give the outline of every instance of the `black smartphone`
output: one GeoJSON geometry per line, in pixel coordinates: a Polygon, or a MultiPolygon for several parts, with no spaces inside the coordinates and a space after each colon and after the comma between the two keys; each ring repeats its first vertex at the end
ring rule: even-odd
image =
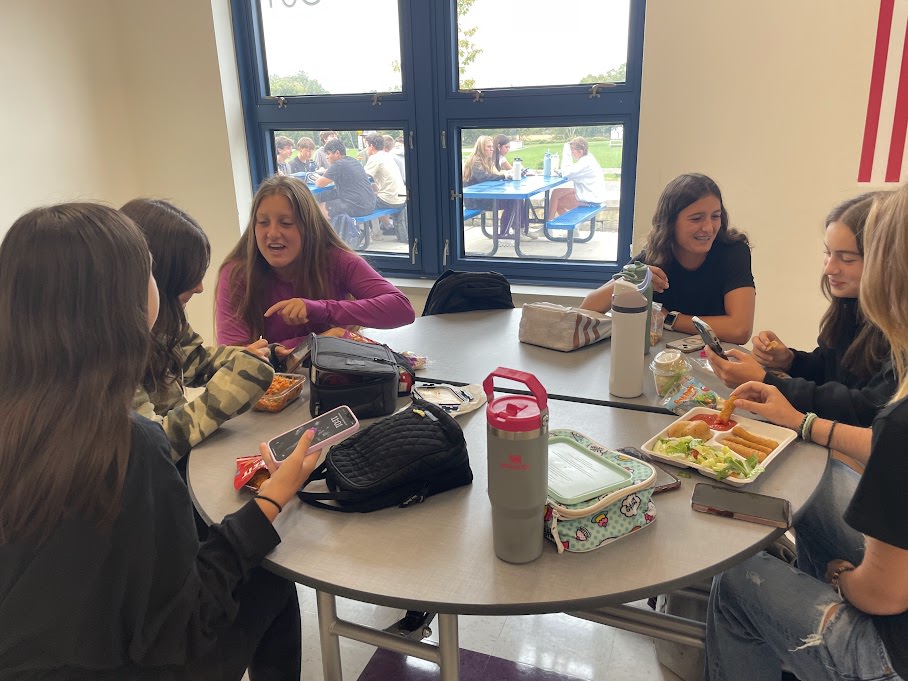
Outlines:
{"type": "Polygon", "coordinates": [[[705,346],[703,339],[698,335],[694,335],[681,339],[667,342],[665,347],[679,350],[684,353],[689,353],[698,351],[703,349],[705,346]]]}
{"type": "Polygon", "coordinates": [[[302,435],[311,428],[317,429],[315,435],[309,447],[309,451],[316,451],[341,440],[359,429],[359,422],[350,408],[345,404],[318,416],[270,440],[267,444],[271,451],[274,461],[279,465],[294,451],[302,435]]]}
{"type": "Polygon", "coordinates": [[[285,358],[284,363],[285,366],[284,373],[304,373],[303,369],[308,367],[311,353],[311,343],[309,338],[306,338],[294,349],[292,353],[285,358]]]}
{"type": "Polygon", "coordinates": [[[616,451],[641,460],[652,466],[656,472],[656,479],[653,493],[655,494],[679,488],[681,484],[680,479],[673,474],[654,462],[650,456],[641,450],[635,447],[623,447],[616,449],[616,451]]]}
{"type": "Polygon", "coordinates": [[[703,483],[697,483],[691,496],[691,505],[694,510],[698,511],[786,529],[790,527],[792,522],[790,502],[785,499],[703,483]]]}
{"type": "Polygon", "coordinates": [[[729,359],[723,349],[719,340],[709,325],[697,316],[692,316],[692,322],[700,335],[705,345],[709,346],[714,352],[725,360],[729,359]]]}

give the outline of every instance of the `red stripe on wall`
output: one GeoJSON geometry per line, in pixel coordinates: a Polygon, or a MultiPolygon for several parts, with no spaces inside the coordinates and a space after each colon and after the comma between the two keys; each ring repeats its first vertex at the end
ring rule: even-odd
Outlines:
{"type": "Polygon", "coordinates": [[[897,94],[890,148],[885,179],[886,182],[898,182],[900,178],[906,138],[906,131],[908,131],[908,21],[906,21],[904,42],[897,94]]]}
{"type": "Polygon", "coordinates": [[[871,178],[875,148],[877,139],[880,113],[894,7],[895,0],[881,0],[868,103],[863,143],[858,174],[858,182],[869,182],[871,178]]]}

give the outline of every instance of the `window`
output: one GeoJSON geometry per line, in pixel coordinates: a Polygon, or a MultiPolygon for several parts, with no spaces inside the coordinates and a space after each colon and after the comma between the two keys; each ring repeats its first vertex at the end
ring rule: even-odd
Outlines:
{"type": "MultiPolygon", "coordinates": [[[[513,282],[598,285],[623,264],[630,255],[641,72],[644,1],[533,0],[232,0],[239,67],[254,183],[275,172],[294,174],[313,186],[326,167],[314,163],[324,133],[333,133],[344,144],[345,154],[361,162],[377,199],[375,209],[357,218],[359,232],[347,240],[386,275],[435,277],[446,268],[501,271],[513,282]],[[502,164],[478,164],[475,176],[470,169],[480,137],[508,139],[502,164]],[[519,159],[521,179],[514,179],[512,165],[519,159]]],[[[335,186],[316,195],[329,207],[344,187],[335,186]]]]}

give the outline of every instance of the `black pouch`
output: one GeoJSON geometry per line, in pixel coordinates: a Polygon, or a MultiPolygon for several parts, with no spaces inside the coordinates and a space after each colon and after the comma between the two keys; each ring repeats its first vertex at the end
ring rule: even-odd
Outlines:
{"type": "Polygon", "coordinates": [[[314,506],[340,512],[366,512],[393,506],[405,507],[422,502],[428,496],[471,483],[473,476],[463,433],[458,423],[439,406],[417,399],[405,410],[373,424],[330,449],[323,464],[312,473],[298,494],[302,501],[314,506]],[[329,492],[311,492],[303,491],[311,481],[326,480],[329,492]]]}
{"type": "Polygon", "coordinates": [[[313,417],[342,405],[348,405],[359,419],[388,415],[395,410],[401,376],[401,367],[391,350],[383,345],[364,343],[347,339],[313,335],[311,341],[310,391],[310,412],[313,417]]]}

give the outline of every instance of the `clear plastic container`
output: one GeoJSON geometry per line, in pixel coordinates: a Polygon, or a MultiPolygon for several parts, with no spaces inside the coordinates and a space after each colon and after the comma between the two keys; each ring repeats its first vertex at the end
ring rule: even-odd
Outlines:
{"type": "Polygon", "coordinates": [[[686,376],[690,374],[692,367],[679,350],[670,349],[659,352],[649,365],[653,375],[657,394],[661,397],[668,395],[677,384],[686,376]]]}
{"type": "Polygon", "coordinates": [[[306,377],[296,374],[276,373],[271,385],[266,392],[255,405],[254,409],[259,411],[278,412],[299,397],[306,377]]]}

